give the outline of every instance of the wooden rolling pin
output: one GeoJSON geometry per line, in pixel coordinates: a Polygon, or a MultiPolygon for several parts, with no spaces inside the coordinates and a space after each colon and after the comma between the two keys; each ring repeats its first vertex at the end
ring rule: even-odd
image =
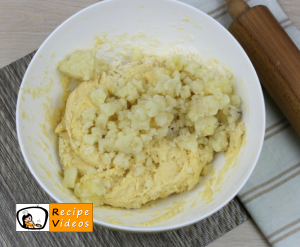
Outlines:
{"type": "Polygon", "coordinates": [[[247,3],[242,0],[226,0],[229,14],[233,18],[233,22],[229,28],[230,32],[238,41],[244,49],[252,62],[260,79],[261,83],[271,96],[298,134],[300,137],[300,51],[293,42],[272,14],[266,6],[257,6],[250,8],[247,3]]]}

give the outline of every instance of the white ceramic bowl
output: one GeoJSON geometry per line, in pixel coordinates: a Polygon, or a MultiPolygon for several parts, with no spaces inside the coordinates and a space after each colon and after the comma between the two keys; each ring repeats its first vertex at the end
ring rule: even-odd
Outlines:
{"type": "MultiPolygon", "coordinates": [[[[196,222],[207,217],[222,208],[236,195],[246,182],[255,167],[262,147],[265,125],[265,110],[262,92],[258,78],[250,61],[242,48],[226,29],[213,19],[204,13],[186,4],[177,1],[163,0],[110,0],[95,4],[79,12],[60,25],[45,41],[36,53],[29,66],[23,80],[17,104],[17,129],[19,141],[23,155],[30,171],[45,191],[58,202],[76,202],[71,191],[61,187],[61,178],[58,173],[61,168],[54,135],[45,119],[47,115],[44,108],[51,105],[51,99],[54,108],[61,104],[60,97],[63,91],[60,84],[56,67],[57,62],[76,49],[85,49],[93,44],[94,36],[104,31],[110,31],[109,34],[115,35],[127,32],[129,36],[141,32],[157,37],[161,42],[162,46],[168,47],[172,42],[186,48],[191,47],[205,57],[213,56],[223,63],[231,67],[234,73],[234,80],[237,91],[243,100],[243,121],[246,127],[245,141],[239,157],[237,165],[226,173],[222,190],[214,195],[214,199],[209,203],[203,201],[197,194],[203,190],[205,181],[209,176],[190,191],[168,197],[155,203],[155,207],[144,210],[128,210],[94,209],[94,223],[110,228],[127,231],[144,232],[156,232],[179,228],[196,222]],[[137,226],[136,223],[153,220],[156,211],[156,218],[167,211],[159,211],[168,205],[172,205],[176,201],[184,202],[180,213],[170,219],[154,225],[145,227],[137,226]],[[135,215],[133,217],[124,217],[125,212],[135,215]],[[117,223],[114,219],[118,220],[121,225],[117,223]],[[27,92],[31,87],[31,93],[27,92]],[[32,93],[35,89],[36,95],[32,93]]],[[[223,155],[218,155],[214,163],[217,173],[225,163],[223,155]]]]}

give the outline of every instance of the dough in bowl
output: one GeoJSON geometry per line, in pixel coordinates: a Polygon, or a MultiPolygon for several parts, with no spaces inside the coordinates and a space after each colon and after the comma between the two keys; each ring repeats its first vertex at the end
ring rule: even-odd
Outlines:
{"type": "Polygon", "coordinates": [[[63,117],[56,129],[59,139],[59,153],[64,172],[63,185],[72,189],[81,202],[92,202],[94,206],[107,205],[129,209],[139,208],[147,202],[192,189],[200,181],[201,177],[208,174],[213,166],[211,162],[216,152],[225,152],[231,148],[239,149],[245,131],[244,126],[240,121],[241,115],[241,99],[235,92],[232,81],[232,73],[214,60],[200,63],[183,54],[177,54],[168,56],[144,55],[138,48],[131,52],[131,61],[125,62],[116,61],[109,64],[97,58],[96,53],[91,50],[75,52],[59,63],[58,69],[68,76],[80,81],[79,86],[69,95],[63,117]]]}

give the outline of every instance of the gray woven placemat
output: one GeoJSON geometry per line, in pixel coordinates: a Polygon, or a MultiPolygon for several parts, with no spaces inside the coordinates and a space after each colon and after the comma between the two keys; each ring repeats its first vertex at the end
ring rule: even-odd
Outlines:
{"type": "Polygon", "coordinates": [[[34,54],[34,52],[16,61],[0,70],[0,151],[0,214],[1,218],[0,237],[0,246],[9,246],[13,247],[24,246],[118,246],[156,246],[165,247],[190,246],[205,246],[207,245],[247,220],[249,216],[237,198],[235,198],[221,210],[209,217],[193,225],[180,229],[163,233],[143,234],[127,233],[109,230],[98,226],[94,226],[93,233],[59,233],[41,232],[37,233],[15,232],[15,203],[49,203],[54,202],[42,189],[31,174],[24,161],[18,143],[16,131],[15,114],[17,97],[19,89],[24,73],[34,54]]]}

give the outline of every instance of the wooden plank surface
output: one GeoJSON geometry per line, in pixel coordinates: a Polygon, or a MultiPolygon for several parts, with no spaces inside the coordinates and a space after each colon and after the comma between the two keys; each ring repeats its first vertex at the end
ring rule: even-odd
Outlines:
{"type": "MultiPolygon", "coordinates": [[[[51,32],[60,24],[69,17],[81,9],[99,1],[96,0],[0,0],[0,68],[12,62],[38,48],[51,32]]],[[[296,26],[300,28],[300,18],[297,14],[300,10],[300,0],[279,0],[279,2],[287,14],[295,24],[296,26]]]]}
{"type": "MultiPolygon", "coordinates": [[[[20,58],[38,48],[46,38],[56,27],[73,14],[85,7],[97,2],[96,0],[0,0],[0,68],[20,58]]],[[[209,247],[236,247],[240,246],[251,247],[266,247],[270,246],[260,231],[252,220],[249,220],[209,245],[209,247]]],[[[300,29],[300,0],[277,0],[283,9],[296,26],[300,29]]]]}

